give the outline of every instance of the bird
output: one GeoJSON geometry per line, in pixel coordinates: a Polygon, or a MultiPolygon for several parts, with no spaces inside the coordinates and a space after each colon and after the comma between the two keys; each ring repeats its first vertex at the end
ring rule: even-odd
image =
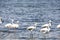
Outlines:
{"type": "Polygon", "coordinates": [[[52,21],[50,19],[48,24],[46,24],[42,25],[42,29],[40,29],[40,32],[45,33],[46,33],[50,32],[51,28],[49,27],[51,27],[51,23],[52,21]]]}
{"type": "Polygon", "coordinates": [[[40,32],[45,33],[43,34],[49,33],[51,29],[48,27],[40,29],[40,32]]]}
{"type": "Polygon", "coordinates": [[[57,28],[60,28],[60,24],[59,25],[58,23],[57,28]]]}
{"type": "Polygon", "coordinates": [[[52,21],[50,19],[48,24],[46,24],[42,25],[43,28],[47,27],[51,27],[52,21]]]}
{"type": "Polygon", "coordinates": [[[18,25],[19,21],[18,21],[15,23],[13,23],[14,21],[12,18],[12,23],[10,23],[6,24],[5,27],[10,28],[18,28],[19,27],[19,23],[18,25]]]}
{"type": "Polygon", "coordinates": [[[32,26],[30,26],[26,29],[32,31],[35,29],[36,29],[37,23],[36,23],[32,26]]]}

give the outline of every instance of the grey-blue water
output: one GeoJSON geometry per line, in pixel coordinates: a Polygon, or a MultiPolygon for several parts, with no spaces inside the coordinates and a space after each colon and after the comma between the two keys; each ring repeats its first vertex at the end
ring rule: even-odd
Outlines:
{"type": "Polygon", "coordinates": [[[0,31],[1,29],[0,36],[0,40],[60,40],[60,30],[55,27],[59,24],[60,24],[60,0],[0,0],[0,15],[2,18],[4,22],[1,24],[0,25],[0,31]],[[52,20],[51,32],[50,32],[47,34],[42,34],[40,31],[42,25],[49,22],[48,21],[48,20],[52,20]],[[5,24],[10,23],[11,23],[11,19],[14,19],[16,22],[17,20],[21,22],[18,23],[20,24],[20,28],[16,29],[9,29],[4,27],[5,24]],[[32,34],[30,31],[26,30],[26,28],[34,24],[36,21],[38,24],[36,29],[32,31],[32,34]]]}

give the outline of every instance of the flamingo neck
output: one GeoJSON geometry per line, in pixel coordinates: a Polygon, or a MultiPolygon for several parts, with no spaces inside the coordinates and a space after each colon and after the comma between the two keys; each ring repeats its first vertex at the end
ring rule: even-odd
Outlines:
{"type": "Polygon", "coordinates": [[[51,22],[49,22],[49,26],[51,26],[51,22]]]}
{"type": "Polygon", "coordinates": [[[53,21],[49,20],[49,26],[51,26],[52,22],[53,21]]]}

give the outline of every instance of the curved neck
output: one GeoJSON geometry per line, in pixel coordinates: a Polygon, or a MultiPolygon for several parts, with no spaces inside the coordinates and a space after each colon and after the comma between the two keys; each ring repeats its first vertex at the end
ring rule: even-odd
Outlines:
{"type": "Polygon", "coordinates": [[[52,21],[50,19],[49,22],[49,26],[51,26],[52,21]]]}
{"type": "Polygon", "coordinates": [[[53,23],[49,22],[49,26],[51,26],[51,24],[53,23]]]}

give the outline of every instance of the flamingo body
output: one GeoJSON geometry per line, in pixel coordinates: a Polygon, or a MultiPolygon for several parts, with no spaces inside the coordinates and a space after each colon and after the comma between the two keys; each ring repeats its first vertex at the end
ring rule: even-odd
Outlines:
{"type": "Polygon", "coordinates": [[[50,30],[50,28],[43,28],[39,31],[43,33],[48,33],[50,30]]]}
{"type": "Polygon", "coordinates": [[[13,24],[9,23],[5,25],[5,27],[12,28],[18,28],[20,26],[17,24],[13,24]]]}
{"type": "Polygon", "coordinates": [[[56,28],[60,28],[60,24],[56,26],[58,27],[56,28]]]}
{"type": "Polygon", "coordinates": [[[32,26],[30,26],[26,29],[31,31],[35,29],[36,29],[36,27],[37,23],[36,23],[32,26]]]}
{"type": "Polygon", "coordinates": [[[51,22],[52,22],[50,19],[48,24],[41,25],[43,26],[41,27],[50,27],[51,26],[51,22]]]}
{"type": "Polygon", "coordinates": [[[46,24],[42,25],[42,27],[48,27],[49,25],[50,24],[46,24]]]}
{"type": "Polygon", "coordinates": [[[32,30],[36,28],[37,27],[31,26],[26,29],[31,30],[32,30]]]}

